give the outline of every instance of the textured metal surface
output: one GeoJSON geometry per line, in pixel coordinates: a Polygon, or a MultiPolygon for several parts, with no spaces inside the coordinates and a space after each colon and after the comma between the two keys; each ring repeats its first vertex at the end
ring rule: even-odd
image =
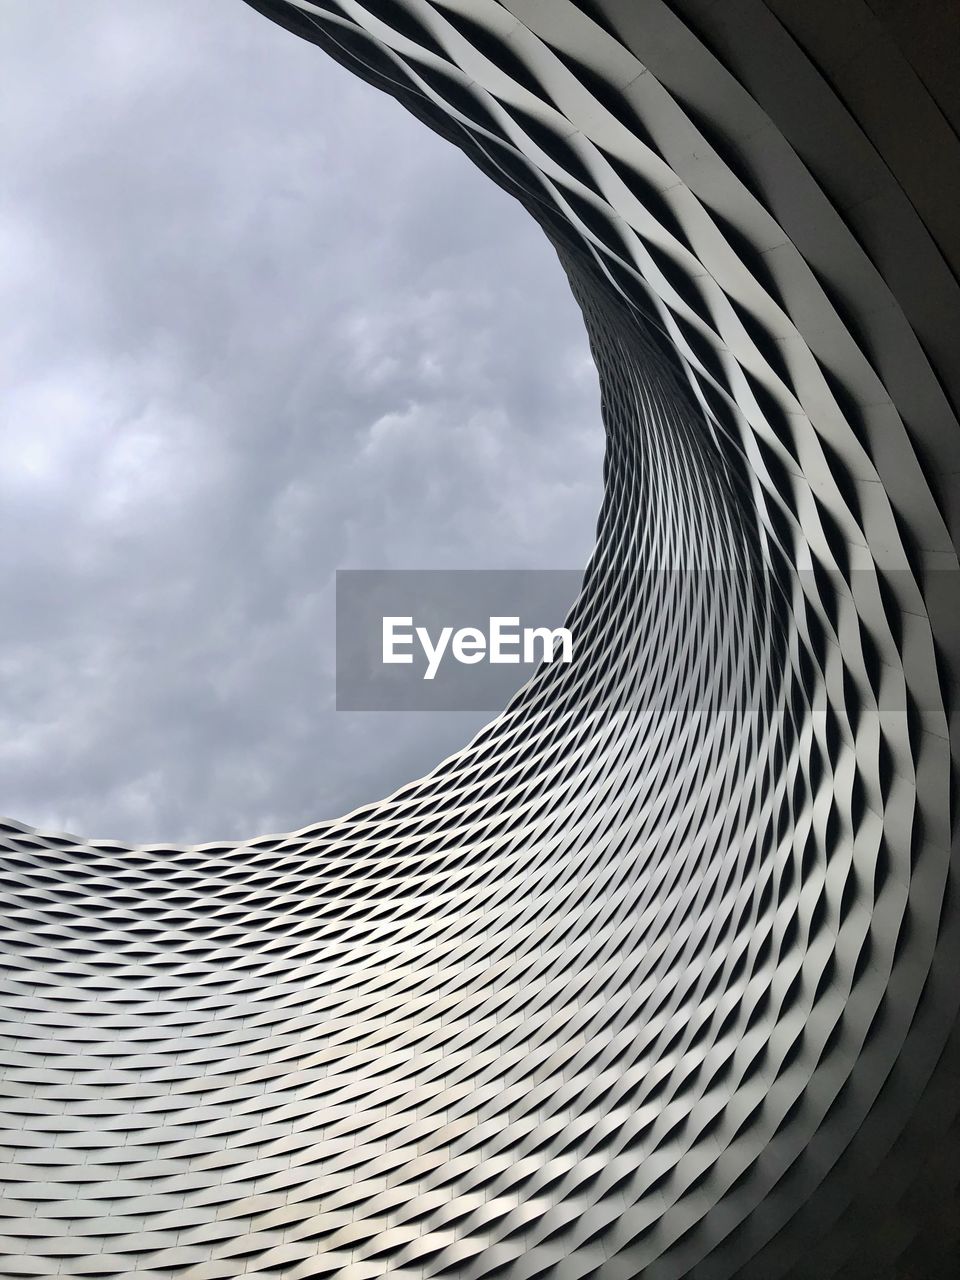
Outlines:
{"type": "Polygon", "coordinates": [[[947,9],[845,0],[817,3],[494,0],[251,0],[259,8],[388,90],[517,195],[555,242],[587,321],[602,384],[608,452],[598,543],[572,623],[590,641],[574,667],[547,670],[462,752],[389,799],[334,823],[234,847],[130,848],[0,825],[7,901],[3,1268],[10,1275],[181,1277],[603,1277],[931,1277],[956,1273],[958,908],[951,864],[957,644],[958,240],[954,201],[960,167],[947,9]]]}

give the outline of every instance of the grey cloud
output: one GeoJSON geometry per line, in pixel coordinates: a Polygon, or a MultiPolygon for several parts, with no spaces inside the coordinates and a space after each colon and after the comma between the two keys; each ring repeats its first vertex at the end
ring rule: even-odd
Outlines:
{"type": "Polygon", "coordinates": [[[9,180],[0,218],[4,458],[0,486],[0,809],[26,822],[123,839],[214,839],[298,826],[371,800],[430,767],[479,728],[480,716],[337,714],[333,709],[333,577],[336,567],[577,566],[588,558],[599,499],[602,444],[596,383],[580,318],[551,249],[524,213],[456,153],[387,99],[234,0],[165,0],[165,4],[15,0],[5,6],[0,167],[9,180]]]}

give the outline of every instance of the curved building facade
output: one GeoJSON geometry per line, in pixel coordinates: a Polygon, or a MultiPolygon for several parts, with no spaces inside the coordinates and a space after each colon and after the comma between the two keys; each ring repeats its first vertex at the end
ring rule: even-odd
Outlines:
{"type": "Polygon", "coordinates": [[[960,350],[960,102],[955,21],[947,5],[860,0],[247,0],[397,98],[518,198],[553,242],[584,314],[601,380],[607,455],[596,548],[571,620],[581,645],[574,665],[546,667],[474,741],[423,779],[342,820],[230,847],[120,846],[0,824],[8,907],[3,965],[7,1025],[3,1253],[9,1275],[215,1278],[725,1280],[935,1280],[958,1273],[960,927],[955,846],[960,350]]]}

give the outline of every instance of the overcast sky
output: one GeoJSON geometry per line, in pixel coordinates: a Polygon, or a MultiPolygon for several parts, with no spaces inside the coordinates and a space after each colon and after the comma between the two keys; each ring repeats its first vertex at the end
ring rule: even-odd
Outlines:
{"type": "Polygon", "coordinates": [[[472,736],[484,716],[335,712],[333,576],[337,567],[581,567],[588,557],[600,502],[602,445],[597,383],[580,317],[554,253],[525,212],[399,106],[236,0],[0,0],[0,813],[37,826],[129,841],[222,839],[296,828],[378,798],[425,771],[472,736]]]}

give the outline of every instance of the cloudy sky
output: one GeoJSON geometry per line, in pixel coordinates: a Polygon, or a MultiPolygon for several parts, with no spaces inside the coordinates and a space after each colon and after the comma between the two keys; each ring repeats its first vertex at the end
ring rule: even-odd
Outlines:
{"type": "Polygon", "coordinates": [[[580,567],[588,556],[600,501],[602,443],[597,384],[580,317],[551,248],[522,210],[396,104],[236,0],[0,0],[0,813],[37,826],[123,840],[213,840],[295,828],[373,800],[425,771],[468,739],[483,716],[335,712],[333,573],[339,567],[580,567]]]}

